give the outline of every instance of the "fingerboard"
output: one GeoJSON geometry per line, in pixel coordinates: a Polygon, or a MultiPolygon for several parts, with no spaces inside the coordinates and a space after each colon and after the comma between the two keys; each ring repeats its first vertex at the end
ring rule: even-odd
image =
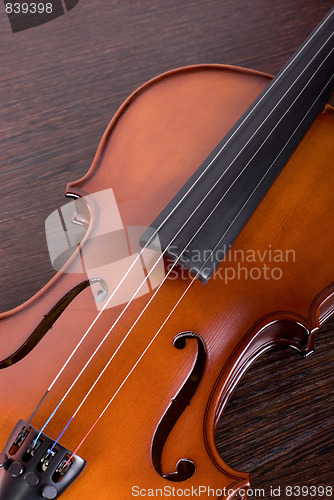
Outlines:
{"type": "Polygon", "coordinates": [[[154,236],[158,235],[161,247],[166,255],[188,269],[204,284],[208,281],[282,170],[316,117],[322,110],[334,90],[334,7],[323,20],[233,127],[160,214],[141,238],[141,245],[150,246],[154,236]]]}

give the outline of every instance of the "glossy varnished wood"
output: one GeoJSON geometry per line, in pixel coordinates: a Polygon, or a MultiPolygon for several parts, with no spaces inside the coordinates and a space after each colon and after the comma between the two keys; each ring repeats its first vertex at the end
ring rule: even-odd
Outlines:
{"type": "MultiPolygon", "coordinates": [[[[288,165],[235,244],[235,248],[245,251],[252,249],[263,251],[270,244],[275,249],[293,249],[297,255],[294,263],[282,263],[283,276],[281,280],[233,280],[228,285],[218,277],[205,286],[195,282],[103,419],[80,451],[91,465],[89,479],[87,472],[71,488],[71,498],[90,498],[99,488],[99,499],[106,500],[112,495],[122,499],[130,498],[132,486],[163,488],[166,482],[153,471],[150,453],[152,437],[169,404],[188,376],[195,354],[194,345],[184,351],[175,350],[171,341],[178,332],[188,330],[198,333],[204,340],[207,352],[206,366],[200,388],[168,438],[162,457],[163,472],[172,472],[178,460],[185,457],[196,462],[196,473],[186,484],[197,487],[208,482],[214,488],[247,486],[248,476],[230,469],[221,459],[214,444],[214,434],[224,401],[228,399],[237,379],[252,360],[272,343],[290,343],[305,354],[312,350],[312,337],[303,334],[315,330],[334,306],[330,288],[334,273],[332,261],[324,259],[334,244],[330,218],[323,218],[320,227],[319,214],[330,210],[334,179],[325,174],[328,160],[334,162],[332,136],[334,121],[330,112],[320,116],[288,165]],[[315,261],[322,261],[322,268],[316,276],[303,272],[315,261]],[[128,470],[129,459],[137,456],[141,467],[128,470]],[[281,321],[291,325],[281,329],[266,326],[281,321]],[[317,248],[304,248],[309,239],[318,241],[317,248]],[[305,329],[293,333],[292,326],[297,323],[305,329]],[[318,196],[314,192],[316,179],[318,196]],[[314,206],[308,202],[313,196],[314,206]]],[[[67,186],[67,194],[81,196],[112,187],[125,225],[148,225],[194,170],[268,82],[268,76],[227,67],[203,66],[172,72],[156,79],[139,89],[118,112],[105,133],[90,171],[80,180],[67,186]]],[[[4,434],[9,433],[9,425],[15,415],[32,411],[46,385],[97,312],[88,289],[70,305],[41,343],[20,363],[2,372],[2,398],[8,417],[2,428],[4,434]],[[31,365],[38,365],[40,369],[31,374],[31,365]],[[29,391],[29,404],[23,397],[29,391]]],[[[189,280],[168,280],[157,296],[148,314],[141,319],[97,387],[63,439],[65,445],[72,450],[82,435],[82,430],[88,422],[92,423],[107,402],[105,387],[114,392],[185,289],[189,280]]],[[[12,341],[21,342],[26,333],[81,276],[59,275],[25,305],[3,315],[1,324],[3,338],[6,331],[16,331],[12,341]]],[[[94,366],[88,370],[49,426],[49,433],[55,434],[73,410],[73,404],[80,399],[144,305],[146,299],[137,299],[99,352],[94,366]]],[[[82,346],[76,359],[64,373],[36,419],[36,425],[42,426],[44,414],[48,414],[96,343],[110,327],[121,307],[105,311],[93,333],[82,346]]],[[[93,211],[90,222],[92,227],[98,223],[93,211]]],[[[108,216],[108,207],[103,207],[101,218],[108,216]]],[[[7,341],[5,351],[13,347],[7,341]]]]}
{"type": "MultiPolygon", "coordinates": [[[[5,35],[7,27],[5,18],[1,18],[2,50],[4,72],[2,106],[5,118],[2,136],[2,181],[5,224],[2,229],[3,279],[1,299],[4,311],[28,298],[46,282],[52,271],[48,270],[46,253],[42,254],[44,218],[59,205],[66,182],[76,179],[86,172],[93,152],[106,124],[107,119],[130,91],[153,75],[173,67],[196,62],[221,61],[248,66],[275,73],[330,6],[330,2],[304,2],[291,5],[256,2],[250,6],[213,2],[196,11],[197,2],[187,2],[187,9],[180,11],[175,1],[166,4],[161,15],[142,4],[128,19],[142,19],[142,23],[128,25],[127,30],[120,30],[119,19],[131,7],[123,2],[121,11],[110,5],[108,15],[102,19],[98,9],[94,10],[87,6],[78,7],[77,14],[41,28],[39,32],[22,34],[15,39],[5,35]],[[108,27],[108,36],[102,40],[108,51],[101,51],[97,30],[87,42],[91,56],[86,53],[80,40],[88,22],[108,27]],[[55,48],[51,58],[49,48],[61,44],[59,53],[55,48]],[[92,68],[105,68],[98,78],[92,68]],[[29,65],[34,65],[35,80],[31,78],[29,65]],[[147,41],[151,36],[156,42],[155,50],[147,41]],[[80,57],[77,63],[75,47],[80,47],[80,57]],[[75,44],[69,50],[68,40],[75,44]],[[79,68],[74,77],[73,67],[79,68]],[[161,28],[166,36],[161,38],[161,28]],[[160,21],[152,24],[152,18],[160,21]],[[7,87],[8,77],[12,83],[7,87]],[[67,59],[62,56],[66,50],[67,59]]],[[[328,401],[322,403],[326,414],[326,445],[320,432],[310,440],[307,432],[298,433],[297,450],[309,450],[309,460],[302,453],[286,455],[278,441],[275,453],[255,454],[253,442],[247,453],[247,427],[251,430],[248,411],[243,420],[238,406],[238,444],[233,437],[233,455],[249,459],[234,459],[234,464],[249,470],[260,463],[281,464],[264,466],[256,474],[258,486],[262,486],[265,472],[265,485],[275,484],[278,468],[285,471],[278,480],[286,483],[323,484],[330,479],[332,446],[329,407],[331,384],[321,387],[322,394],[327,394],[328,401]],[[326,459],[320,460],[321,450],[314,459],[315,442],[326,451],[326,459]],[[313,471],[313,459],[317,465],[317,472],[313,471]]],[[[273,377],[268,377],[269,362],[263,361],[244,383],[251,386],[254,379],[263,380],[262,386],[280,387],[273,367],[270,371],[273,377]]],[[[314,373],[323,378],[330,371],[330,352],[323,348],[323,364],[312,361],[314,373]]],[[[304,387],[307,381],[301,377],[304,365],[292,358],[289,373],[294,374],[304,387]]],[[[303,415],[296,414],[294,429],[304,430],[305,416],[309,403],[305,403],[303,415]]],[[[21,417],[14,412],[6,418],[6,431],[12,424],[12,419],[21,417]]],[[[47,369],[52,357],[44,361],[37,357],[37,362],[47,369]]],[[[270,406],[270,397],[266,392],[258,404],[264,401],[270,406]]],[[[294,431],[288,435],[289,447],[293,445],[294,431]]],[[[280,421],[283,436],[289,432],[280,421]]],[[[320,429],[308,419],[309,428],[320,429]]],[[[280,404],[287,409],[283,393],[280,404]]],[[[273,435],[277,426],[273,426],[267,437],[273,435]]],[[[265,423],[269,427],[273,409],[265,423]]],[[[234,425],[236,416],[232,416],[230,430],[234,425]]],[[[318,399],[314,389],[311,399],[318,399]]],[[[304,389],[304,397],[307,401],[308,390],[304,389]]],[[[27,412],[23,401],[20,410],[27,412]]],[[[8,405],[15,402],[13,397],[8,400],[8,405]]],[[[331,334],[326,340],[331,346],[331,334]]],[[[261,393],[258,381],[256,391],[261,393]]],[[[70,327],[64,324],[64,332],[70,327]]]]}

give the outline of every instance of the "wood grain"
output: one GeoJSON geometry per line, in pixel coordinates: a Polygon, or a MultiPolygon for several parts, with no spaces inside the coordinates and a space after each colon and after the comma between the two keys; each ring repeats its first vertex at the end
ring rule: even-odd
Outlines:
{"type": "MultiPolygon", "coordinates": [[[[44,221],[49,214],[64,202],[63,194],[67,182],[80,178],[88,169],[102,134],[115,111],[131,91],[150,78],[172,68],[189,64],[213,62],[239,65],[275,74],[332,5],[330,1],[233,1],[169,0],[154,3],[150,1],[94,2],[81,1],[72,12],[48,24],[17,34],[12,34],[2,4],[0,12],[1,71],[0,82],[1,119],[0,124],[1,158],[0,171],[1,209],[1,293],[0,306],[2,311],[12,308],[27,299],[47,282],[53,274],[48,258],[44,232],[44,221]]],[[[332,415],[334,378],[333,363],[334,342],[332,329],[327,329],[318,337],[316,354],[301,362],[296,354],[284,352],[266,355],[257,362],[243,379],[220,425],[217,441],[224,459],[235,468],[252,472],[254,487],[265,488],[268,499],[270,486],[333,484],[334,434],[334,420],[332,415]]]]}

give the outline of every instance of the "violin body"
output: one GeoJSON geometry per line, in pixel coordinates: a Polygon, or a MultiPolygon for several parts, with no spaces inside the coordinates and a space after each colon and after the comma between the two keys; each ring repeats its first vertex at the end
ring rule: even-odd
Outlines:
{"type": "MultiPolygon", "coordinates": [[[[317,118],[273,186],[235,242],[233,250],[244,256],[252,250],[269,266],[268,274],[253,272],[254,262],[244,259],[239,262],[240,277],[227,280],[232,272],[225,269],[238,266],[226,258],[216,275],[205,286],[197,280],[182,299],[143,358],[79,451],[88,465],[80,477],[63,496],[72,500],[111,499],[127,500],[133,497],[133,486],[146,491],[150,489],[210,487],[217,492],[216,498],[232,498],[249,485],[249,475],[231,469],[218,454],[214,440],[215,429],[229,398],[244,372],[259,355],[274,346],[291,346],[305,356],[313,352],[313,340],[317,330],[334,313],[334,263],[331,257],[334,244],[332,213],[334,185],[334,172],[330,167],[334,162],[334,116],[330,105],[317,118]],[[190,376],[199,357],[201,344],[202,370],[191,401],[171,425],[167,419],[164,441],[157,446],[160,472],[152,459],[152,446],[157,429],[190,376]],[[177,481],[177,465],[183,458],[195,463],[195,469],[187,480],[177,481]],[[175,348],[175,338],[183,332],[190,332],[181,348],[175,348]],[[275,250],[290,258],[273,261],[275,250]]],[[[112,188],[124,226],[148,226],[270,81],[270,76],[258,72],[220,65],[205,65],[175,70],[157,77],[141,87],[122,105],[105,132],[90,170],[83,178],[67,185],[66,195],[78,197],[112,188]]],[[[0,436],[5,443],[19,417],[28,418],[48,386],[97,314],[96,305],[90,290],[86,289],[70,303],[35,347],[19,361],[0,370],[0,436]]],[[[123,345],[61,440],[68,449],[75,449],[137,361],[190,283],[190,278],[175,274],[173,278],[166,281],[123,345]]],[[[0,316],[1,359],[8,357],[22,346],[59,301],[85,279],[83,274],[59,273],[39,292],[26,303],[0,316]]],[[[151,296],[152,291],[144,297],[136,298],[97,354],[96,358],[48,426],[47,434],[55,439],[151,296]]],[[[79,371],[122,310],[120,305],[105,310],[36,414],[34,425],[40,429],[79,371]]],[[[108,206],[99,214],[87,205],[88,234],[96,229],[108,212],[108,206]]]]}

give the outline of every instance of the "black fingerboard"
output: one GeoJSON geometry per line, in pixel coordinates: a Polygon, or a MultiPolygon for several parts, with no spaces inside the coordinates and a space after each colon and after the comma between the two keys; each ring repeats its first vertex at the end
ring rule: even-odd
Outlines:
{"type": "Polygon", "coordinates": [[[141,245],[150,246],[154,235],[158,234],[161,246],[166,255],[188,269],[204,284],[208,281],[241,231],[280,173],[303,137],[334,91],[334,7],[234,126],[154,221],[141,239],[141,245]]]}

